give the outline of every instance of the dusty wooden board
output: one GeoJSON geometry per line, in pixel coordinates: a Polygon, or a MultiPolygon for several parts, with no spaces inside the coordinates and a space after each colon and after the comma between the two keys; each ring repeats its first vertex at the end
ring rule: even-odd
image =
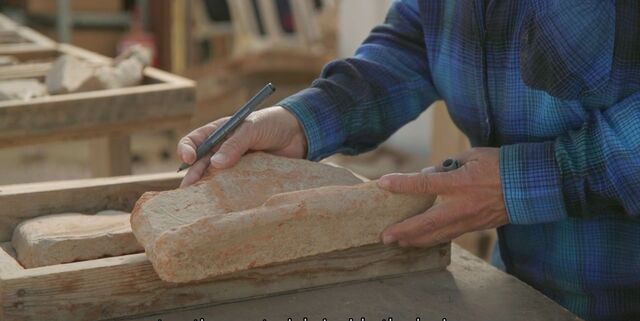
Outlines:
{"type": "MultiPolygon", "coordinates": [[[[51,318],[57,320],[98,320],[140,314],[204,304],[215,304],[295,290],[357,280],[363,280],[412,272],[443,269],[449,262],[449,245],[427,250],[409,250],[377,244],[303,259],[280,265],[249,270],[202,283],[177,285],[164,282],[159,279],[144,254],[138,254],[29,269],[16,268],[8,251],[0,251],[0,261],[4,265],[0,272],[0,299],[2,306],[1,319],[6,320],[34,320],[51,318]]],[[[4,243],[3,249],[11,245],[4,243]]]]}
{"type": "MultiPolygon", "coordinates": [[[[143,130],[173,127],[188,123],[193,112],[195,103],[195,89],[192,81],[152,68],[145,68],[145,84],[124,88],[65,94],[51,96],[33,99],[29,101],[0,101],[0,147],[23,145],[61,140],[71,138],[83,138],[116,134],[121,135],[143,130]]],[[[111,61],[107,58],[70,45],[60,45],[54,56],[65,53],[90,61],[105,63],[111,61]]],[[[22,60],[22,55],[15,56],[22,60]]]]}
{"type": "MultiPolygon", "coordinates": [[[[378,244],[301,259],[294,262],[251,270],[200,283],[175,285],[161,281],[144,254],[138,254],[29,269],[24,269],[16,263],[10,243],[4,243],[0,250],[0,320],[31,320],[40,319],[73,320],[95,320],[156,312],[163,310],[203,304],[215,304],[295,290],[351,281],[376,278],[418,271],[443,269],[449,262],[450,246],[446,245],[427,250],[405,249],[378,244]]],[[[177,187],[181,177],[179,173],[171,173],[128,177],[94,179],[0,187],[0,201],[4,206],[0,208],[0,241],[8,241],[13,227],[22,220],[37,216],[68,211],[91,212],[107,209],[129,210],[142,192],[149,190],[163,190],[177,187]]]]}
{"type": "Polygon", "coordinates": [[[41,34],[27,27],[19,25],[4,15],[0,14],[0,30],[15,32],[22,41],[17,43],[12,43],[0,44],[0,55],[8,55],[25,52],[36,51],[45,51],[50,50],[56,46],[55,42],[41,34]]]}
{"type": "Polygon", "coordinates": [[[251,320],[285,321],[289,318],[300,321],[305,317],[310,321],[346,321],[350,318],[359,321],[363,318],[368,321],[392,320],[397,321],[416,321],[417,316],[423,321],[440,321],[444,318],[451,321],[579,321],[580,319],[565,309],[526,284],[507,274],[500,271],[457,246],[452,244],[451,265],[445,270],[434,272],[418,272],[395,277],[340,285],[232,303],[176,311],[135,318],[127,318],[128,321],[189,320],[251,320]]]}
{"type": "Polygon", "coordinates": [[[28,63],[13,65],[4,66],[0,66],[0,80],[18,79],[29,78],[42,78],[51,67],[51,63],[47,62],[40,62],[36,63],[28,63]]]}

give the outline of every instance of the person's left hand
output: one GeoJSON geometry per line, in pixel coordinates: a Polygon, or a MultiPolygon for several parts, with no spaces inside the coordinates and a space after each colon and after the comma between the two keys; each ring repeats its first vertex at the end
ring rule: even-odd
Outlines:
{"type": "Polygon", "coordinates": [[[440,167],[431,167],[423,169],[421,173],[403,174],[389,174],[382,177],[378,180],[379,187],[393,192],[419,194],[437,194],[438,198],[433,206],[425,212],[388,227],[382,233],[383,243],[389,244],[397,241],[400,246],[428,247],[449,241],[467,232],[475,231],[498,227],[508,223],[508,218],[504,203],[499,170],[499,148],[473,148],[455,158],[460,162],[461,168],[444,173],[440,167]]]}

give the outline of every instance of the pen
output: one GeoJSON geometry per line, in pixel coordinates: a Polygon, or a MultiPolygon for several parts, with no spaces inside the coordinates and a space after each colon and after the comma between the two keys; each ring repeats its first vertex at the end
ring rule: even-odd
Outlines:
{"type": "MultiPolygon", "coordinates": [[[[264,87],[244,105],[227,121],[210,135],[207,138],[196,150],[196,161],[197,161],[206,155],[215,145],[219,143],[232,131],[247,118],[248,115],[253,111],[269,96],[276,90],[272,83],[269,83],[264,87]]],[[[182,163],[177,171],[179,172],[192,166],[186,163],[182,163]]]]}

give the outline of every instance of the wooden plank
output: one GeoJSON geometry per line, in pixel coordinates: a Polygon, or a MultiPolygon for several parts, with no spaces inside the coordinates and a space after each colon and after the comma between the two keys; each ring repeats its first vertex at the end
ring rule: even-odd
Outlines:
{"type": "Polygon", "coordinates": [[[0,55],[9,55],[23,52],[46,51],[52,50],[56,46],[55,42],[30,28],[20,25],[0,13],[0,30],[12,31],[16,33],[21,40],[19,43],[0,44],[0,55]]]}
{"type": "Polygon", "coordinates": [[[16,45],[11,48],[10,52],[8,51],[0,51],[0,55],[9,55],[14,57],[18,59],[19,61],[28,63],[30,62],[49,61],[53,61],[60,53],[57,49],[53,48],[44,48],[41,50],[35,50],[30,46],[22,46],[16,45]]]}
{"type": "MultiPolygon", "coordinates": [[[[190,284],[172,284],[160,281],[144,254],[138,254],[81,262],[13,271],[0,276],[1,290],[2,319],[21,320],[55,319],[60,320],[97,320],[152,312],[181,307],[205,304],[214,304],[331,284],[388,276],[420,271],[441,269],[449,263],[449,244],[426,250],[397,248],[377,244],[298,260],[293,262],[235,273],[202,283],[190,284]]],[[[8,254],[1,250],[3,257],[6,262],[8,254]]]]}
{"type": "Polygon", "coordinates": [[[10,242],[6,242],[4,243],[0,243],[0,276],[3,277],[11,277],[11,276],[21,272],[24,269],[19,263],[16,259],[16,254],[10,242]]]}
{"type": "Polygon", "coordinates": [[[131,174],[131,163],[130,140],[130,136],[124,135],[110,135],[110,136],[94,139],[90,144],[90,164],[92,177],[103,177],[129,175],[131,174]]]}
{"type": "Polygon", "coordinates": [[[42,143],[44,138],[48,141],[93,135],[103,135],[115,133],[129,133],[148,129],[173,126],[190,120],[195,99],[193,88],[163,83],[126,88],[52,96],[33,99],[28,102],[10,101],[0,102],[0,147],[6,147],[42,143]]]}
{"type": "Polygon", "coordinates": [[[165,190],[177,188],[184,173],[163,173],[157,174],[75,180],[54,182],[0,186],[0,213],[0,242],[9,241],[14,227],[22,220],[43,215],[67,212],[94,213],[103,210],[110,209],[128,211],[132,209],[135,202],[144,192],[154,190],[165,190]]]}
{"type": "Polygon", "coordinates": [[[40,78],[44,77],[51,67],[52,64],[48,62],[42,63],[32,63],[20,64],[4,66],[0,66],[0,80],[4,80],[26,78],[40,78]]]}
{"type": "Polygon", "coordinates": [[[364,318],[368,321],[392,320],[411,321],[440,321],[446,319],[450,321],[469,321],[474,320],[487,321],[579,321],[579,318],[528,285],[512,276],[498,270],[457,246],[452,245],[451,263],[446,270],[434,272],[418,272],[391,278],[346,284],[226,304],[187,309],[178,309],[169,313],[156,313],[145,317],[127,318],[128,321],[187,320],[272,320],[284,321],[289,318],[300,321],[305,317],[310,321],[319,321],[325,318],[329,321],[346,321],[350,318],[359,321],[364,318]]]}
{"type": "Polygon", "coordinates": [[[185,47],[188,47],[187,39],[187,2],[183,1],[171,1],[171,10],[170,29],[171,71],[176,73],[180,73],[186,69],[188,63],[185,47]]]}

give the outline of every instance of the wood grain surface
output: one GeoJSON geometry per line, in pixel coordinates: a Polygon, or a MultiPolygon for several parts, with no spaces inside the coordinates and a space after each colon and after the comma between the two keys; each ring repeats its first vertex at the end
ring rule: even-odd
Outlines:
{"type": "Polygon", "coordinates": [[[144,254],[137,254],[28,269],[17,268],[13,261],[12,252],[5,243],[0,249],[0,320],[100,320],[205,304],[217,304],[285,292],[358,280],[365,280],[419,271],[438,270],[444,268],[449,262],[449,244],[430,249],[405,249],[377,244],[300,259],[284,264],[269,266],[231,274],[204,282],[178,285],[161,281],[144,254]]]}

